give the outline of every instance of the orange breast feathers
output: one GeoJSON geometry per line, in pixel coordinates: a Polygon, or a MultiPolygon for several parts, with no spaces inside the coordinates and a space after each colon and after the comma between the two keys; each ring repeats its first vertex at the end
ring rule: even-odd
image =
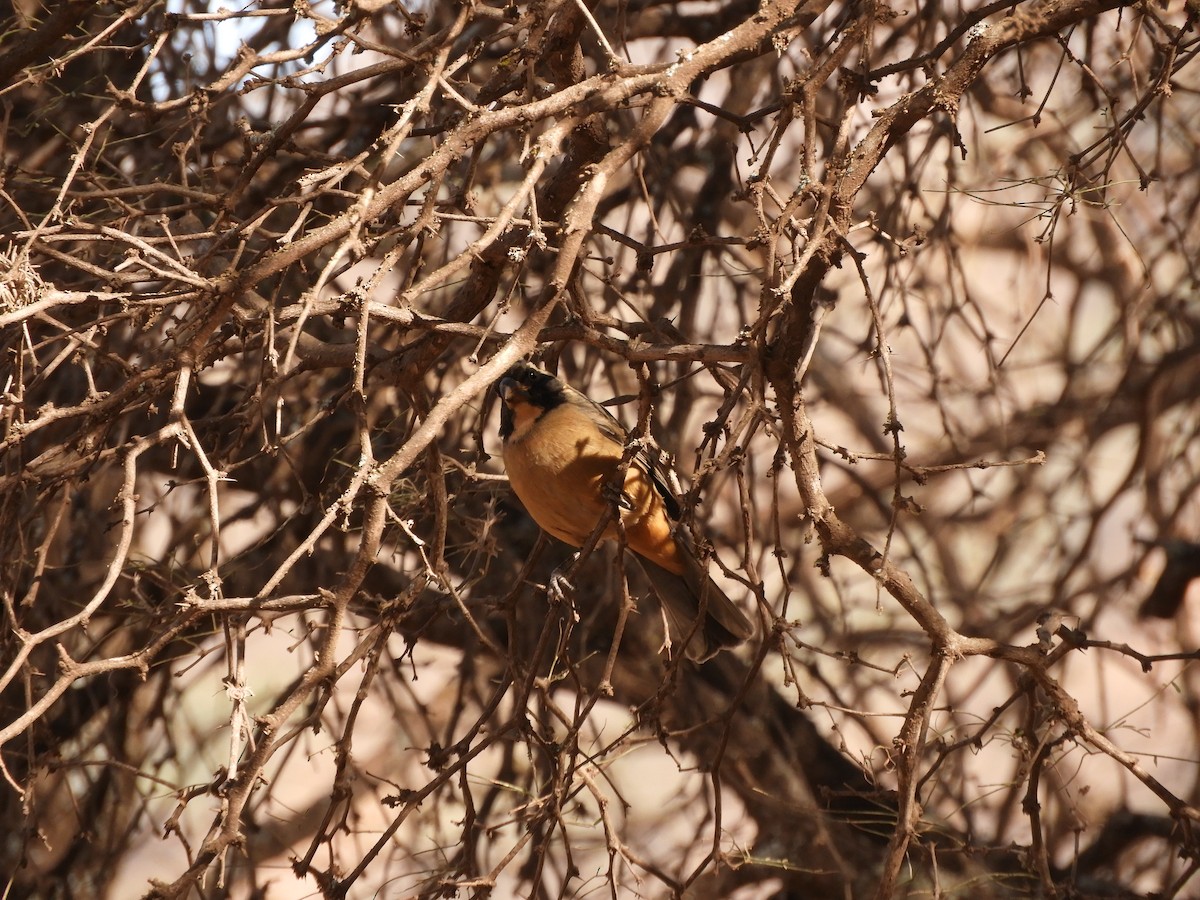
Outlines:
{"type": "MultiPolygon", "coordinates": [[[[522,428],[519,422],[516,432],[504,447],[503,458],[511,486],[538,525],[557,538],[577,548],[583,545],[603,516],[611,516],[609,498],[624,447],[598,430],[593,420],[568,403],[541,413],[534,428],[522,428]]],[[[637,464],[631,464],[625,474],[623,495],[619,506],[628,548],[674,574],[683,574],[684,568],[663,501],[647,474],[637,464]]],[[[602,538],[617,539],[617,529],[611,521],[602,538]]]]}

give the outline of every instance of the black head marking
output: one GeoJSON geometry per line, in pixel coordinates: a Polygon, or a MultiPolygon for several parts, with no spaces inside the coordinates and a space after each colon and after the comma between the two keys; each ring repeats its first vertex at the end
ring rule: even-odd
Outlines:
{"type": "Polygon", "coordinates": [[[509,368],[497,384],[497,390],[502,400],[500,436],[505,439],[513,433],[514,427],[513,403],[526,403],[545,412],[566,402],[565,385],[552,375],[527,363],[518,363],[509,368]]]}

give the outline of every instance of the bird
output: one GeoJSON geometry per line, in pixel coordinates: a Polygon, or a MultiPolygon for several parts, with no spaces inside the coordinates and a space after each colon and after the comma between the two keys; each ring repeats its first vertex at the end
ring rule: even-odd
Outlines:
{"type": "Polygon", "coordinates": [[[1164,550],[1166,559],[1164,569],[1151,591],[1138,610],[1139,617],[1173,618],[1182,605],[1191,581],[1200,577],[1200,544],[1180,539],[1169,539],[1160,541],[1145,541],[1153,546],[1159,546],[1164,550]]]}
{"type": "Polygon", "coordinates": [[[628,433],[608,411],[553,375],[527,363],[517,363],[498,380],[496,390],[502,402],[500,430],[503,463],[512,489],[536,523],[547,533],[569,545],[580,549],[606,516],[609,520],[600,540],[620,539],[612,511],[614,499],[619,510],[624,543],[634,554],[666,612],[673,639],[688,639],[683,652],[694,662],[705,662],[722,650],[740,645],[755,633],[750,621],[704,570],[690,531],[681,521],[681,507],[670,486],[670,473],[643,448],[630,461],[619,494],[615,483],[626,448],[628,433]]]}

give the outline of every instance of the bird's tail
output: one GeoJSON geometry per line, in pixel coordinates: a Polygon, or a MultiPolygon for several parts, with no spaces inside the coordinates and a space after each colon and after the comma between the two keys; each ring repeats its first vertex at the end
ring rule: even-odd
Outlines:
{"type": "Polygon", "coordinates": [[[721,650],[739,645],[753,634],[753,625],[705,571],[692,553],[684,553],[685,573],[681,576],[638,556],[638,561],[663,605],[674,639],[682,641],[691,633],[684,652],[693,661],[704,662],[721,650]],[[703,619],[697,624],[703,611],[703,619]]]}

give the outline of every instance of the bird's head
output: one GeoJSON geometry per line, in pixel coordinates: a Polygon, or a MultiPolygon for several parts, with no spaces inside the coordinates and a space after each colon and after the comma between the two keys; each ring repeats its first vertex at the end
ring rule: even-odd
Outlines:
{"type": "Polygon", "coordinates": [[[517,363],[511,367],[497,383],[496,390],[502,402],[501,413],[500,437],[505,440],[521,432],[547,411],[566,402],[566,386],[554,376],[527,363],[517,363]]]}

